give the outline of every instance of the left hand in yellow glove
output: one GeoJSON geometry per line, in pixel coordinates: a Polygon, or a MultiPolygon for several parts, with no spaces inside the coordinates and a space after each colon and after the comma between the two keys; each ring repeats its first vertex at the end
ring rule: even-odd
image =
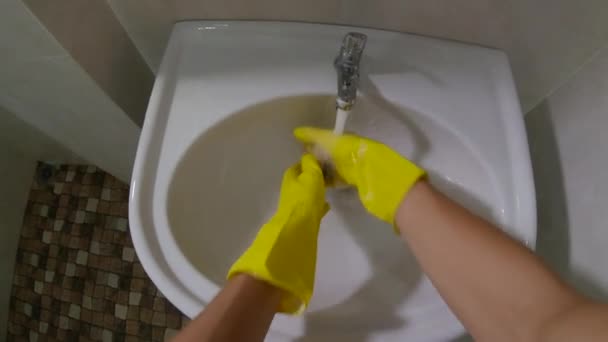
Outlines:
{"type": "Polygon", "coordinates": [[[299,163],[287,169],[284,175],[277,212],[259,231],[253,243],[228,271],[228,279],[239,273],[245,273],[276,286],[285,292],[278,311],[297,315],[304,310],[312,297],[315,273],[318,233],[321,219],[330,208],[325,200],[325,186],[322,171],[316,159],[311,154],[305,154],[299,163]]]}

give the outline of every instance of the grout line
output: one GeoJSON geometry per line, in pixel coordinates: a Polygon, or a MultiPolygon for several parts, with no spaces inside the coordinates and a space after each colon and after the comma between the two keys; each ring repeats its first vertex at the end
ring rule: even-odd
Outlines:
{"type": "Polygon", "coordinates": [[[546,95],[544,96],[528,109],[524,115],[524,117],[533,111],[541,104],[548,99],[560,89],[575,78],[579,72],[593,62],[608,46],[608,39],[600,46],[584,61],[570,73],[560,82],[554,87],[548,91],[546,95]]]}

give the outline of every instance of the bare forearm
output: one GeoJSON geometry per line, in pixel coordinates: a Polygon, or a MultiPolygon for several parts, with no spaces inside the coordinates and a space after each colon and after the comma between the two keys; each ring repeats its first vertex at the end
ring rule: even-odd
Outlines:
{"type": "Polygon", "coordinates": [[[246,275],[241,274],[234,277],[228,283],[198,317],[194,320],[175,337],[174,342],[235,341],[263,341],[281,299],[282,292],[275,287],[246,275]]]}
{"type": "Polygon", "coordinates": [[[532,252],[487,222],[464,209],[435,190],[427,182],[419,182],[403,201],[395,218],[403,239],[407,242],[423,268],[443,297],[471,334],[479,340],[510,341],[538,339],[536,335],[541,327],[565,310],[577,305],[585,300],[550,272],[532,252]]]}

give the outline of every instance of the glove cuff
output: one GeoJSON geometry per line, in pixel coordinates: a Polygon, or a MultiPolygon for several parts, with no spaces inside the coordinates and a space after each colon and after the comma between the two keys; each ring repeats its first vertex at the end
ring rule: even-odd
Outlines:
{"type": "Polygon", "coordinates": [[[266,282],[284,291],[278,312],[297,315],[302,313],[310,301],[313,292],[316,257],[316,232],[311,236],[298,234],[307,231],[314,222],[300,222],[294,218],[293,212],[285,215],[277,215],[261,228],[256,238],[252,244],[230,269],[227,275],[227,280],[239,273],[245,273],[255,278],[266,282]]]}
{"type": "Polygon", "coordinates": [[[392,224],[394,229],[395,233],[399,235],[399,231],[395,224],[395,219],[396,213],[401,203],[407,195],[412,188],[418,181],[427,177],[426,171],[420,168],[414,164],[406,160],[407,164],[407,169],[405,172],[408,176],[403,178],[400,186],[401,192],[397,193],[397,197],[395,199],[394,205],[388,213],[384,220],[392,224]]]}
{"type": "Polygon", "coordinates": [[[227,281],[238,274],[247,274],[254,278],[265,282],[283,291],[283,294],[277,311],[283,313],[294,315],[299,315],[304,311],[312,295],[312,292],[308,295],[300,296],[296,294],[309,292],[302,289],[297,289],[293,286],[283,282],[279,279],[275,277],[262,265],[251,264],[246,256],[246,252],[231,268],[227,275],[227,281]]]}

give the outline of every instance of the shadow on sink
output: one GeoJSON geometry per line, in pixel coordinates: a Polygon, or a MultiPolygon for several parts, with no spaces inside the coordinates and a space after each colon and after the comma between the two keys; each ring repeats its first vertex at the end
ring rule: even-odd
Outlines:
{"type": "MultiPolygon", "coordinates": [[[[332,210],[345,219],[350,233],[366,253],[371,265],[373,274],[369,278],[354,294],[341,303],[319,311],[305,313],[305,335],[295,341],[306,342],[332,340],[332,333],[336,335],[334,340],[343,339],[347,331],[349,342],[362,342],[370,340],[371,335],[393,330],[400,330],[413,323],[402,317],[399,312],[423,277],[422,271],[410,250],[390,231],[391,227],[366,214],[354,189],[328,190],[328,197],[332,210]]],[[[465,189],[452,184],[435,172],[429,171],[429,181],[445,194],[468,209],[484,218],[492,217],[492,212],[489,206],[465,189]]],[[[471,341],[467,333],[451,341],[471,341]]]]}
{"type": "Polygon", "coordinates": [[[415,289],[422,277],[421,270],[409,249],[403,246],[401,241],[392,231],[392,227],[368,214],[360,202],[354,188],[336,190],[328,190],[328,200],[333,211],[343,219],[348,232],[365,253],[371,270],[369,277],[354,293],[338,304],[316,311],[311,310],[304,315],[305,323],[305,335],[295,341],[321,341],[330,340],[367,341],[368,336],[376,332],[403,329],[408,323],[399,313],[399,308],[407,301],[409,296],[415,289]]]}

